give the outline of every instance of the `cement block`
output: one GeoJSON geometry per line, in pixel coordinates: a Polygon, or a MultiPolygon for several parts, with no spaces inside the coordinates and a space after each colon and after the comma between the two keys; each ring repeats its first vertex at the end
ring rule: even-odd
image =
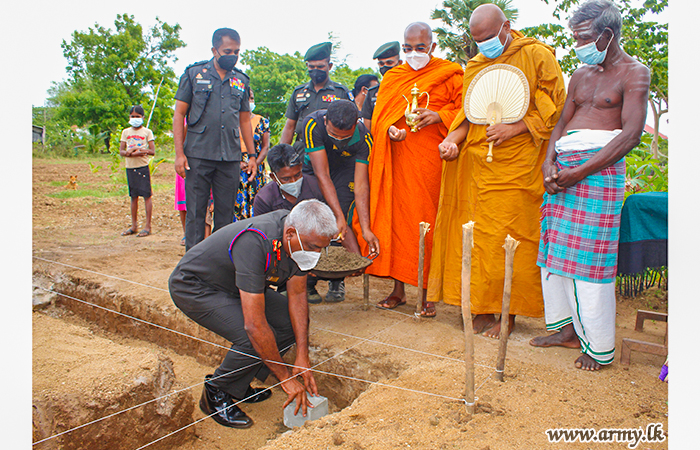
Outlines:
{"type": "Polygon", "coordinates": [[[283,421],[284,425],[290,428],[301,426],[307,421],[312,421],[320,418],[328,414],[329,410],[327,398],[322,396],[309,396],[307,393],[307,397],[312,408],[307,408],[307,416],[303,417],[301,407],[296,415],[293,414],[296,407],[296,401],[294,401],[285,407],[284,412],[284,417],[283,421]]]}

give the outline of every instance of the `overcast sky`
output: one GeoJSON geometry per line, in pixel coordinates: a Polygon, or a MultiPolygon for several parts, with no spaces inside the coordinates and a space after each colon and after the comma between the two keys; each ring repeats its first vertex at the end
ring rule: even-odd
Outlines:
{"type": "MultiPolygon", "coordinates": [[[[374,67],[372,55],[379,45],[394,40],[401,41],[406,24],[416,21],[426,21],[436,28],[443,22],[428,20],[432,10],[443,5],[439,0],[354,0],[332,0],[304,3],[292,1],[275,0],[243,2],[239,1],[222,2],[206,1],[187,2],[158,0],[134,2],[102,2],[82,0],[62,2],[39,0],[32,3],[32,28],[42,32],[30,38],[40,40],[42,70],[25,71],[24,75],[29,81],[29,99],[33,105],[42,105],[52,82],[65,79],[67,62],[62,53],[61,40],[69,41],[74,30],[86,31],[96,24],[114,29],[115,15],[125,13],[134,15],[136,21],[146,28],[154,25],[156,16],[170,24],[179,23],[182,28],[180,36],[187,46],[176,51],[177,61],[173,66],[178,77],[189,64],[211,57],[211,37],[214,30],[221,27],[234,28],[241,34],[242,51],[264,46],[280,54],[298,51],[303,55],[310,46],[328,40],[329,31],[339,39],[342,45],[338,56],[349,55],[347,62],[351,68],[374,67]]],[[[551,13],[553,7],[540,0],[514,0],[513,4],[519,11],[520,17],[514,25],[518,28],[554,21],[551,13]]]]}

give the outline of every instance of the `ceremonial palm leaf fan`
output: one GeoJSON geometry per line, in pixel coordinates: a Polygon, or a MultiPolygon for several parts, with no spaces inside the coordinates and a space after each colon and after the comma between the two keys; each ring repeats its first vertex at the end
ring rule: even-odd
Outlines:
{"type": "MultiPolygon", "coordinates": [[[[523,118],[528,108],[530,95],[528,82],[523,72],[516,67],[506,64],[495,64],[480,71],[471,82],[464,98],[464,111],[469,121],[475,124],[486,125],[491,125],[499,123],[515,123],[523,118]]],[[[486,160],[490,163],[493,159],[492,150],[494,142],[489,142],[489,149],[486,160]]]]}

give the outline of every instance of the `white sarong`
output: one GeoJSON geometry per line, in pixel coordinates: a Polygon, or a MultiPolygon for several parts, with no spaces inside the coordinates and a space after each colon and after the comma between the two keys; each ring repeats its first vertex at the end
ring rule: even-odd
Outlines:
{"type": "Polygon", "coordinates": [[[546,268],[541,268],[542,288],[545,306],[545,323],[548,331],[556,331],[564,326],[572,323],[581,346],[581,352],[588,355],[597,362],[604,365],[612,363],[615,355],[615,323],[616,313],[615,282],[605,283],[595,283],[583,281],[550,273],[546,268]]]}

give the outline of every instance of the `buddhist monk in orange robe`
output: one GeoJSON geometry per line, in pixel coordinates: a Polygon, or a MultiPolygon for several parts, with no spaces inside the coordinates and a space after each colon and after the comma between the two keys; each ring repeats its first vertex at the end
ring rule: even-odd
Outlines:
{"type": "MultiPolygon", "coordinates": [[[[426,23],[413,23],[405,29],[403,48],[407,62],[391,69],[384,76],[379,89],[371,122],[374,141],[369,167],[371,227],[381,244],[381,252],[365,273],[394,279],[394,290],[377,306],[385,308],[393,308],[406,302],[404,283],[418,285],[419,222],[435,223],[440,187],[441,161],[437,147],[444,139],[453,120],[462,106],[462,68],[457,64],[432,56],[436,44],[432,39],[432,31],[426,23]],[[429,93],[429,105],[425,108],[428,96],[422,95],[417,110],[417,132],[411,132],[405,118],[407,103],[404,96],[411,101],[411,89],[415,86],[422,92],[429,93]]],[[[435,315],[435,306],[424,301],[432,244],[432,233],[428,232],[425,241],[425,254],[422,315],[431,317],[435,315]]],[[[366,243],[360,242],[363,253],[367,253],[366,243]]],[[[353,227],[359,230],[356,220],[353,227]]]]}
{"type": "Polygon", "coordinates": [[[443,167],[439,205],[435,230],[427,299],[434,302],[441,300],[448,304],[461,305],[462,224],[474,221],[471,279],[471,310],[476,316],[473,321],[474,331],[496,338],[500,332],[500,323],[494,315],[500,313],[503,295],[505,267],[504,241],[508,234],[520,242],[515,254],[510,309],[510,331],[515,323],[515,316],[542,317],[544,312],[539,268],[536,264],[540,232],[539,221],[544,189],[540,168],[544,160],[550,134],[560,116],[566,97],[564,80],[552,48],[511,28],[503,12],[494,4],[485,4],[475,9],[470,21],[470,30],[481,51],[466,65],[463,92],[467,92],[471,82],[480,71],[494,64],[506,64],[517,67],[525,74],[529,88],[529,103],[524,118],[514,124],[478,125],[467,122],[463,109],[452,123],[449,135],[440,146],[441,156],[447,161],[443,167]],[[489,142],[493,142],[493,162],[486,162],[489,142]]]}

